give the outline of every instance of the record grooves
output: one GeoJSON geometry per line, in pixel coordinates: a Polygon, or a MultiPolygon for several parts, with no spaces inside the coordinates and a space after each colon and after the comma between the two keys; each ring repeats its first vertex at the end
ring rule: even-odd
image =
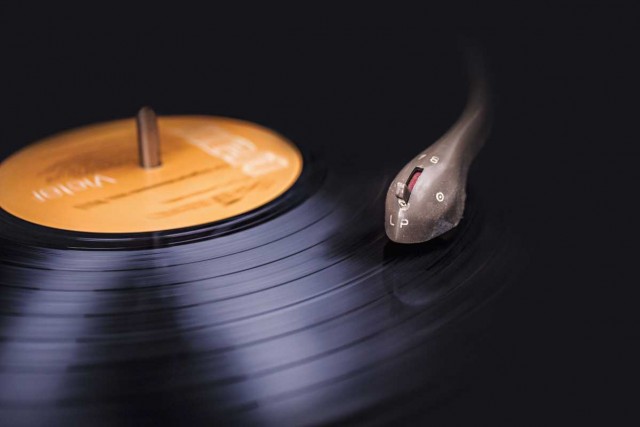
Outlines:
{"type": "Polygon", "coordinates": [[[457,388],[452,374],[462,369],[478,335],[468,331],[483,329],[476,314],[499,293],[505,282],[512,251],[511,237],[498,216],[488,213],[472,191],[464,222],[446,236],[424,244],[405,246],[389,242],[381,226],[383,200],[388,178],[364,173],[357,175],[334,165],[324,168],[308,159],[300,182],[281,198],[246,217],[213,226],[119,239],[34,229],[7,214],[2,215],[0,254],[0,331],[0,411],[5,419],[28,423],[50,418],[62,423],[129,424],[230,422],[269,425],[396,419],[420,411],[457,388]]]}

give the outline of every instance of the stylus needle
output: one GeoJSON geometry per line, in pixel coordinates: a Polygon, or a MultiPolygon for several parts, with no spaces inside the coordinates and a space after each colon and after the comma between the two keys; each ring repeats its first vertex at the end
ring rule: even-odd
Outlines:
{"type": "Polygon", "coordinates": [[[462,218],[465,206],[467,177],[470,165],[483,145],[488,133],[490,121],[490,113],[487,84],[480,61],[476,59],[471,65],[471,89],[467,104],[460,118],[441,138],[406,164],[391,183],[386,198],[386,207],[385,230],[390,239],[399,243],[420,243],[434,238],[457,226],[462,218]]]}

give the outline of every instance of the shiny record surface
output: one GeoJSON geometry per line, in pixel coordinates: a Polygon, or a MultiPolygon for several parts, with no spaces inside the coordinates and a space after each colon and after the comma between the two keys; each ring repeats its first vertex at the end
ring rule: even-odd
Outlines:
{"type": "Polygon", "coordinates": [[[291,190],[276,210],[251,223],[231,223],[221,230],[194,231],[196,238],[186,240],[159,234],[155,247],[149,235],[125,241],[79,234],[67,236],[48,234],[38,242],[37,233],[15,233],[15,221],[3,215],[0,230],[0,418],[18,424],[156,425],[160,423],[209,424],[214,421],[247,425],[304,425],[348,421],[356,423],[385,423],[419,419],[431,406],[455,392],[464,375],[465,363],[481,334],[485,307],[502,290],[510,275],[511,239],[498,214],[488,213],[471,190],[466,217],[453,233],[418,246],[399,246],[386,239],[383,224],[383,197],[391,175],[354,174],[335,166],[327,170],[311,165],[302,176],[312,177],[291,190]]]}

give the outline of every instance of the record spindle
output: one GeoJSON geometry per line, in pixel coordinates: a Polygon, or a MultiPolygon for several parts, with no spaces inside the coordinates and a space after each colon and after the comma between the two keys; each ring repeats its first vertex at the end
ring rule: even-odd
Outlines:
{"type": "Polygon", "coordinates": [[[160,140],[157,122],[157,118],[155,113],[150,107],[146,106],[141,108],[137,114],[136,119],[138,138],[139,160],[141,168],[149,169],[161,166],[160,140]]]}

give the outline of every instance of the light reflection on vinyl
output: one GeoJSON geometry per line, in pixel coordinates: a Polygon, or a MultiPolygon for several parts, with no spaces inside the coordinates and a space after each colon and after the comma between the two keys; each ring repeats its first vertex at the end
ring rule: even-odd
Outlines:
{"type": "Polygon", "coordinates": [[[61,233],[23,223],[3,213],[0,222],[0,415],[10,422],[64,424],[76,423],[136,425],[173,422],[186,424],[214,422],[269,425],[313,424],[342,421],[361,422],[390,422],[421,415],[431,404],[454,390],[477,338],[482,334],[484,312],[508,281],[513,250],[512,239],[500,216],[487,210],[471,191],[465,218],[459,227],[446,236],[421,245],[399,246],[386,239],[382,219],[387,178],[363,173],[355,176],[337,168],[322,169],[311,161],[298,184],[281,199],[246,218],[209,227],[128,238],[61,233]]]}

